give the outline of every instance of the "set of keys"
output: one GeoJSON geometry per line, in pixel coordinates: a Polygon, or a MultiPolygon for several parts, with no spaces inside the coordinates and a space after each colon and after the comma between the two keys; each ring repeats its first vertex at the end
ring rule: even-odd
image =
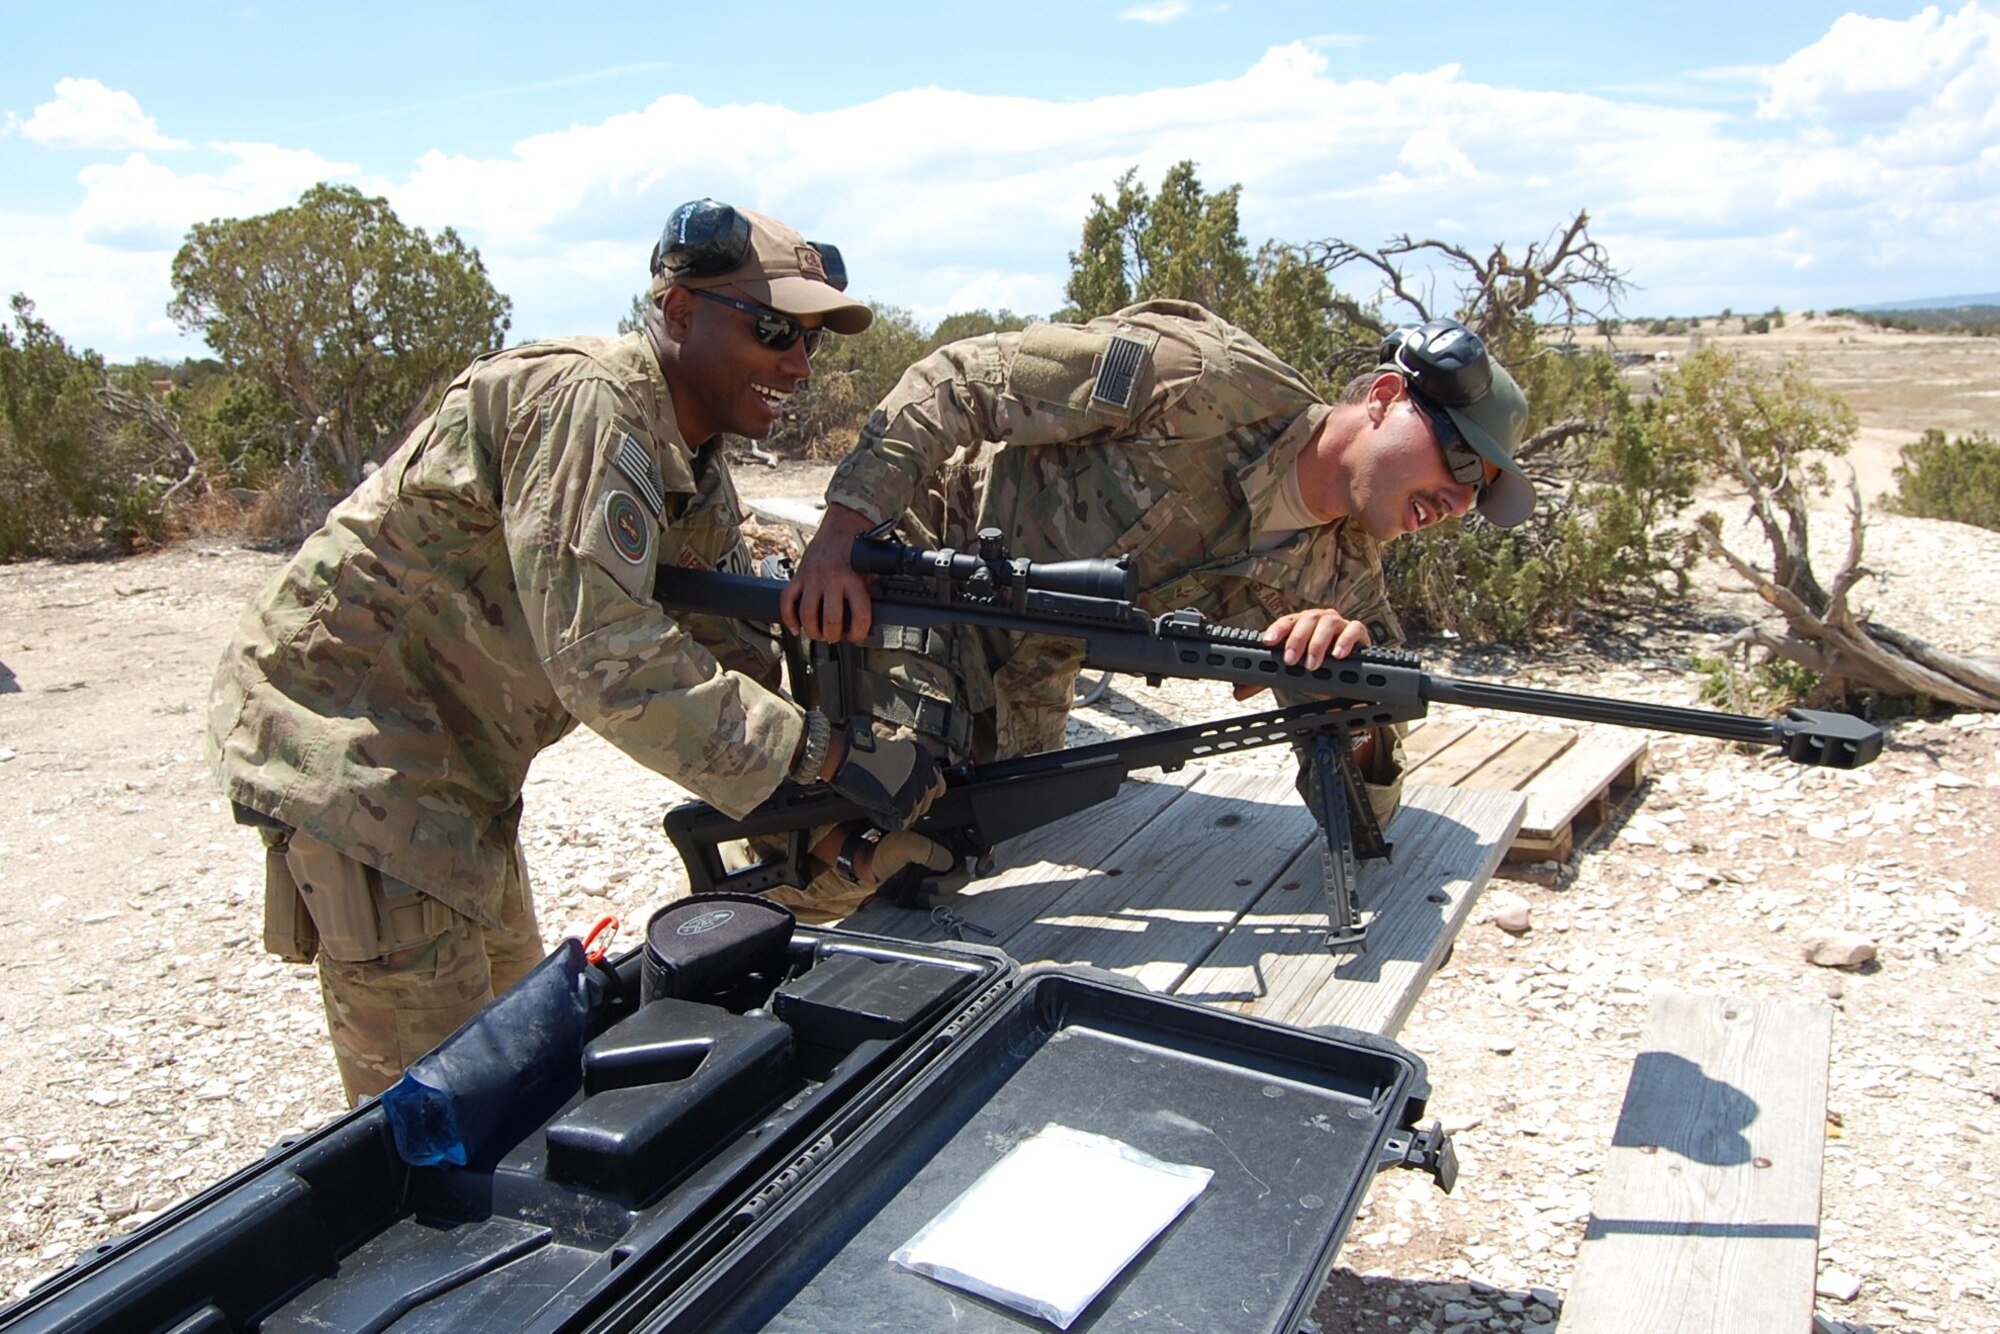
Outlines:
{"type": "Polygon", "coordinates": [[[932,909],[930,916],[933,923],[952,932],[955,939],[965,942],[967,930],[989,939],[995,937],[996,933],[965,917],[949,905],[940,905],[932,909]]]}

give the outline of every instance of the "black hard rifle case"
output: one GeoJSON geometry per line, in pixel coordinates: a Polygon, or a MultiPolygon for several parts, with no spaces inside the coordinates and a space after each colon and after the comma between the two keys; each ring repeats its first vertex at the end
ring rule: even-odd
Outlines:
{"type": "MultiPolygon", "coordinates": [[[[829,929],[800,928],[742,977],[711,979],[706,997],[652,996],[639,950],[612,964],[589,965],[573,939],[481,1016],[516,1002],[494,1061],[556,1071],[556,1088],[510,1068],[522,1092],[455,1109],[478,1121],[456,1164],[409,1165],[383,1095],[94,1251],[0,1314],[0,1330],[224,1334],[231,1331],[647,1331],[1048,1330],[1052,1325],[891,1264],[889,1255],[1022,1140],[1050,1123],[1116,1139],[1163,1161],[1213,1169],[1209,1185],[1074,1321],[1075,1331],[1146,1326],[1234,1334],[1300,1330],[1372,1175],[1407,1159],[1428,1090],[1422,1061],[1387,1040],[1348,1030],[1305,1031],[1148,993],[1112,975],[1076,968],[1026,971],[990,948],[921,945],[829,929]],[[560,1023],[523,1017],[520,993],[538,978],[567,988],[578,1009],[560,1023]]],[[[445,1046],[478,1051],[473,1021],[445,1046]]]]}

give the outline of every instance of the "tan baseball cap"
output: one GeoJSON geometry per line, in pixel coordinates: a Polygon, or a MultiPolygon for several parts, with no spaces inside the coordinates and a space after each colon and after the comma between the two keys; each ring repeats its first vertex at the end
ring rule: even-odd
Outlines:
{"type": "Polygon", "coordinates": [[[652,295],[656,298],[672,285],[695,289],[733,287],[750,299],[792,316],[823,315],[825,327],[839,334],[859,334],[872,324],[873,310],[842,292],[845,278],[836,249],[808,242],[799,232],[767,216],[702,199],[677,208],[654,252],[652,295]]]}

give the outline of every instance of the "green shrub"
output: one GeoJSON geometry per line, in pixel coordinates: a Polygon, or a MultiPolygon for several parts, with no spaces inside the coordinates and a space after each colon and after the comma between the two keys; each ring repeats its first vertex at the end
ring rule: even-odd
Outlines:
{"type": "Polygon", "coordinates": [[[1739,666],[1722,655],[1694,655],[1693,665],[1702,678],[1698,693],[1702,702],[1732,712],[1770,717],[1813,701],[1822,681],[1816,672],[1777,656],[1759,664],[1739,666]]]}
{"type": "Polygon", "coordinates": [[[1917,517],[1944,519],[2000,531],[2000,443],[1984,431],[1948,440],[1942,430],[1929,429],[1917,443],[1907,446],[1893,475],[1897,490],[1882,500],[1884,509],[1917,517]]]}
{"type": "Polygon", "coordinates": [[[107,424],[97,395],[105,376],[103,360],[91,351],[76,352],[35,313],[34,303],[19,293],[12,298],[13,328],[0,327],[0,560],[69,553],[91,546],[120,505],[120,462],[107,447],[107,424]]]}

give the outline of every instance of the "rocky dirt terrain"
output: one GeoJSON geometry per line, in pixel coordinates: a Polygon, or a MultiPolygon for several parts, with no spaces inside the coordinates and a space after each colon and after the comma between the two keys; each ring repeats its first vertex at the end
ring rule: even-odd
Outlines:
{"type": "MultiPolygon", "coordinates": [[[[1824,1003],[1835,1011],[1821,1246],[1821,1327],[1833,1332],[2000,1329],[2000,1211],[1994,1204],[2000,1113],[2000,718],[1968,714],[1892,722],[1883,759],[1852,774],[1800,768],[1710,741],[1655,737],[1644,787],[1619,818],[1551,882],[1496,880],[1489,892],[1524,898],[1533,928],[1502,932],[1480,908],[1400,1038],[1429,1062],[1435,1112],[1455,1133],[1463,1170],[1454,1196],[1407,1172],[1377,1180],[1317,1312],[1328,1329],[1425,1334],[1547,1330],[1559,1313],[1653,991],[1667,988],[1824,1003]],[[1840,970],[1807,962],[1806,938],[1831,928],[1861,933],[1879,949],[1871,964],[1840,970]]],[[[208,679],[244,600],[283,562],[284,553],[200,542],[121,561],[0,567],[0,1066],[0,1297],[19,1294],[78,1255],[342,1110],[312,974],[260,951],[260,843],[231,822],[200,757],[208,679]]],[[[546,938],[583,931],[609,913],[636,925],[683,885],[658,817],[685,794],[585,732],[543,755],[529,781],[525,834],[546,938]]],[[[1692,661],[1758,608],[1713,577],[1691,603],[1667,612],[1593,624],[1532,656],[1421,646],[1440,671],[1680,704],[1696,700],[1692,661]]],[[[1884,621],[1960,651],[1989,653],[2000,618],[2000,532],[1876,515],[1869,526],[1870,604],[1884,621]]],[[[1076,723],[1116,733],[1134,708],[1193,718],[1214,701],[1121,683],[1076,723]]],[[[823,471],[745,472],[746,490],[809,496],[823,471]]]]}

